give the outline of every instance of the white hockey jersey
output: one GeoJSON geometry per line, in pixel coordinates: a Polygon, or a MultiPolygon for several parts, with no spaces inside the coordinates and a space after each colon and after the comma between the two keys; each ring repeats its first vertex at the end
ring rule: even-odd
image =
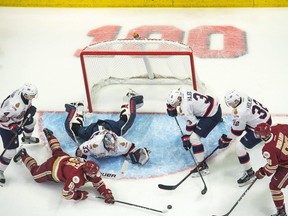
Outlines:
{"type": "Polygon", "coordinates": [[[15,91],[2,102],[0,110],[0,127],[5,129],[9,129],[9,126],[14,123],[18,123],[19,124],[23,121],[24,117],[25,114],[28,108],[32,105],[32,101],[30,99],[27,104],[25,104],[21,97],[21,92],[19,89],[15,91]]]}
{"type": "Polygon", "coordinates": [[[213,116],[217,112],[219,105],[218,101],[212,97],[207,95],[204,95],[196,91],[181,89],[180,91],[182,94],[182,101],[180,105],[180,115],[184,115],[183,116],[187,122],[188,119],[191,123],[191,125],[197,124],[199,120],[197,119],[200,118],[205,117],[209,117],[213,116]]]}
{"type": "Polygon", "coordinates": [[[92,155],[97,158],[118,156],[127,154],[131,148],[135,145],[121,136],[117,136],[114,132],[114,136],[118,138],[116,138],[115,151],[108,151],[104,146],[103,140],[105,135],[105,134],[109,131],[105,130],[100,132],[98,131],[92,135],[90,139],[81,144],[78,149],[79,150],[85,155],[92,155]]]}
{"type": "Polygon", "coordinates": [[[241,97],[241,103],[234,109],[233,110],[233,123],[231,127],[231,131],[227,134],[227,137],[233,139],[236,137],[241,135],[242,133],[246,128],[247,127],[252,130],[259,124],[264,122],[267,123],[272,120],[271,119],[271,115],[266,107],[265,107],[260,103],[254,99],[244,94],[241,97]]]}

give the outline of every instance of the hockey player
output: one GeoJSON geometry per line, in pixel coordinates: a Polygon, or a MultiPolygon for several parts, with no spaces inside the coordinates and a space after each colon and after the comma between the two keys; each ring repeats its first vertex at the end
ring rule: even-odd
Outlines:
{"type": "Polygon", "coordinates": [[[36,161],[33,157],[29,156],[25,148],[20,149],[20,151],[13,158],[14,162],[21,160],[30,172],[34,180],[38,183],[42,183],[48,181],[63,182],[64,186],[62,192],[63,197],[68,200],[85,200],[88,196],[88,191],[79,190],[80,187],[84,185],[88,182],[91,182],[94,188],[103,196],[106,203],[110,204],[114,204],[114,198],[110,189],[106,188],[106,186],[102,179],[101,174],[99,170],[99,166],[95,162],[91,161],[82,162],[79,158],[72,157],[66,153],[61,149],[59,141],[57,139],[49,129],[45,128],[43,131],[48,141],[49,146],[52,151],[52,156],[45,162],[40,165],[38,165],[36,161]]]}
{"type": "Polygon", "coordinates": [[[69,113],[65,121],[65,127],[66,131],[71,138],[76,142],[78,138],[82,139],[85,141],[89,140],[92,135],[96,132],[100,130],[106,129],[114,132],[119,136],[123,136],[130,129],[134,122],[136,115],[136,109],[137,109],[143,106],[143,96],[138,94],[134,91],[130,89],[124,98],[124,103],[121,107],[120,115],[118,121],[110,120],[111,119],[100,120],[87,126],[83,126],[84,120],[84,107],[83,103],[77,103],[65,104],[66,111],[69,113]]]}
{"type": "MultiPolygon", "coordinates": [[[[168,115],[172,117],[176,117],[178,113],[183,116],[186,121],[186,134],[182,136],[183,147],[188,150],[192,149],[196,159],[198,162],[202,162],[204,159],[205,153],[205,149],[201,141],[201,138],[206,138],[208,135],[222,119],[222,111],[220,105],[216,99],[208,95],[205,95],[198,92],[184,89],[179,89],[170,91],[167,101],[167,111],[168,115]]],[[[207,163],[204,161],[199,168],[199,169],[202,174],[209,174],[209,169],[207,163]]],[[[194,175],[193,173],[192,176],[197,176],[198,172],[196,170],[194,175]]]]}
{"type": "Polygon", "coordinates": [[[86,159],[88,155],[92,155],[97,158],[108,157],[113,157],[122,155],[130,159],[133,164],[138,163],[142,165],[146,164],[150,158],[150,151],[146,148],[136,148],[135,144],[127,140],[121,136],[117,136],[114,132],[107,130],[98,131],[92,135],[90,139],[86,141],[79,146],[76,151],[76,156],[81,157],[86,159]]]}
{"type": "Polygon", "coordinates": [[[260,103],[245,94],[241,94],[234,90],[232,90],[227,92],[224,98],[227,106],[233,108],[233,124],[230,131],[227,135],[223,134],[219,140],[219,149],[228,147],[229,143],[236,138],[241,136],[244,131],[246,132],[239,142],[236,143],[236,153],[244,171],[243,175],[237,182],[239,186],[243,186],[247,184],[253,180],[255,172],[254,172],[250,163],[250,158],[249,154],[246,149],[251,149],[262,141],[254,136],[254,129],[258,124],[263,123],[267,123],[271,126],[272,122],[271,116],[267,108],[266,108],[260,103]]]}
{"type": "Polygon", "coordinates": [[[267,164],[263,167],[256,171],[255,175],[257,179],[261,179],[267,176],[273,175],[270,181],[269,187],[271,192],[272,198],[277,209],[277,213],[271,216],[287,216],[285,208],[284,199],[284,193],[280,190],[287,186],[288,182],[288,156],[287,147],[288,129],[288,125],[284,124],[280,124],[270,127],[270,125],[266,123],[261,123],[256,126],[255,131],[255,135],[265,142],[262,152],[263,157],[267,160],[267,164]]]}
{"type": "Polygon", "coordinates": [[[0,134],[3,142],[4,150],[0,157],[0,185],[5,185],[5,179],[4,172],[10,163],[11,160],[15,154],[16,150],[19,146],[18,136],[23,132],[23,136],[21,139],[23,143],[38,143],[39,139],[31,136],[34,129],[36,123],[33,117],[36,112],[36,107],[32,106],[32,101],[38,94],[38,90],[34,85],[30,84],[24,84],[23,86],[15,91],[4,100],[1,105],[0,112],[0,134]]]}
{"type": "Polygon", "coordinates": [[[66,104],[66,111],[69,113],[66,119],[65,124],[66,131],[74,141],[85,141],[76,149],[76,156],[86,158],[87,156],[92,155],[97,158],[102,157],[113,157],[122,155],[130,159],[132,163],[138,163],[142,165],[146,164],[150,158],[150,151],[146,148],[136,148],[135,144],[122,137],[130,129],[134,122],[136,115],[136,108],[140,108],[143,104],[143,96],[138,94],[131,89],[124,98],[124,103],[121,107],[120,117],[118,121],[110,120],[111,119],[100,120],[87,126],[83,126],[84,120],[84,108],[83,103],[66,104]]]}

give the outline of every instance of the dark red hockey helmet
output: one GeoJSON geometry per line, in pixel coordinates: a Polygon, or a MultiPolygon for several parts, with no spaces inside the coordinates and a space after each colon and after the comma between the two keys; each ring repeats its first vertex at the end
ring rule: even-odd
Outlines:
{"type": "Polygon", "coordinates": [[[99,172],[99,168],[98,164],[95,163],[95,162],[88,160],[88,162],[87,160],[83,166],[83,169],[85,173],[86,174],[90,176],[94,176],[99,172]]]}
{"type": "Polygon", "coordinates": [[[257,138],[258,136],[259,138],[264,140],[268,139],[271,135],[271,128],[269,124],[265,123],[261,123],[257,125],[254,131],[257,138]]]}

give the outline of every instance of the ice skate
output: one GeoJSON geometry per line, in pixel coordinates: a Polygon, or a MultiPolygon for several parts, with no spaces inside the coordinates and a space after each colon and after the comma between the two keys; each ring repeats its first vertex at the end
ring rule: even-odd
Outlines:
{"type": "Polygon", "coordinates": [[[76,103],[65,104],[66,113],[67,111],[68,113],[68,115],[65,121],[65,127],[66,131],[71,138],[76,142],[77,142],[78,131],[80,127],[83,127],[84,119],[84,104],[80,102],[76,103]]]}
{"type": "Polygon", "coordinates": [[[25,144],[34,144],[39,143],[40,139],[39,141],[39,138],[31,136],[25,136],[23,133],[23,137],[21,139],[22,143],[25,144]]]}
{"type": "Polygon", "coordinates": [[[248,184],[253,181],[256,177],[255,178],[255,173],[251,167],[249,170],[244,171],[244,172],[243,176],[239,179],[238,178],[237,182],[240,187],[243,186],[247,185],[248,184]]]}
{"type": "Polygon", "coordinates": [[[0,171],[0,185],[1,187],[4,186],[5,182],[6,182],[4,174],[4,171],[0,171]]]}
{"type": "Polygon", "coordinates": [[[138,93],[131,89],[129,89],[129,90],[125,97],[124,96],[124,100],[125,102],[125,98],[127,100],[126,98],[131,99],[133,99],[135,101],[136,105],[136,109],[138,109],[142,107],[144,103],[143,100],[143,95],[139,95],[138,93]]]}
{"type": "Polygon", "coordinates": [[[198,173],[197,169],[195,169],[191,176],[193,178],[201,176],[199,174],[199,172],[200,172],[202,176],[208,175],[209,173],[209,168],[206,162],[205,161],[198,167],[199,171],[198,173]]]}
{"type": "Polygon", "coordinates": [[[285,208],[285,206],[281,207],[283,208],[277,210],[277,213],[276,213],[270,216],[287,216],[285,208]]]}
{"type": "Polygon", "coordinates": [[[13,161],[16,163],[21,160],[22,156],[29,156],[25,148],[21,148],[18,152],[13,158],[13,161]]]}

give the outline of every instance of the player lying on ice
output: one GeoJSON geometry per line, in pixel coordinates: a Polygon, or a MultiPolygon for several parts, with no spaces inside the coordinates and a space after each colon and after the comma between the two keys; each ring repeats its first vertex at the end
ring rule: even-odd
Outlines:
{"type": "Polygon", "coordinates": [[[124,103],[121,108],[120,116],[118,121],[107,119],[103,120],[99,120],[87,126],[84,126],[84,107],[83,103],[79,103],[65,104],[66,110],[68,113],[65,123],[65,129],[69,136],[76,142],[82,139],[84,142],[80,144],[76,151],[76,156],[81,157],[86,159],[89,154],[97,158],[118,156],[122,155],[131,160],[132,163],[138,163],[142,165],[146,164],[150,158],[150,151],[147,147],[141,148],[136,148],[135,144],[122,137],[130,129],[134,122],[136,115],[136,109],[142,107],[143,103],[143,96],[138,94],[131,89],[124,98],[124,103]]]}
{"type": "Polygon", "coordinates": [[[45,162],[40,165],[38,165],[35,159],[28,154],[25,148],[20,149],[20,151],[13,157],[14,163],[22,160],[24,164],[30,172],[34,180],[38,183],[42,183],[48,181],[63,182],[64,186],[62,192],[63,197],[68,200],[85,200],[88,196],[88,191],[79,190],[80,187],[84,185],[88,182],[91,182],[94,188],[103,196],[106,203],[110,204],[114,204],[114,198],[110,189],[107,189],[105,184],[102,179],[99,169],[99,167],[96,163],[92,161],[88,161],[84,162],[76,157],[72,157],[66,153],[61,149],[59,141],[57,139],[49,129],[45,128],[43,131],[48,141],[49,146],[52,151],[52,156],[45,162]]]}

